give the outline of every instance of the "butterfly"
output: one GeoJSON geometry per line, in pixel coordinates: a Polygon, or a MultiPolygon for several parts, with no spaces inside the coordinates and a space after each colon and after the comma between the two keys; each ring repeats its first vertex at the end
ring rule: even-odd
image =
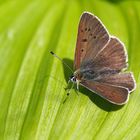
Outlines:
{"type": "Polygon", "coordinates": [[[136,86],[134,77],[132,72],[124,72],[124,70],[128,67],[126,49],[125,51],[124,45],[117,37],[111,36],[109,34],[107,30],[103,24],[99,19],[99,18],[88,12],[84,12],[81,16],[78,29],[78,33],[76,46],[74,64],[74,68],[75,72],[74,73],[71,77],[70,79],[71,81],[81,85],[105,99],[110,102],[114,104],[121,105],[127,103],[130,93],[134,90],[136,86]]]}
{"type": "MultiPolygon", "coordinates": [[[[77,41],[76,46],[74,62],[74,72],[72,76],[70,77],[70,81],[77,84],[77,90],[79,86],[79,84],[100,96],[106,100],[114,104],[118,105],[122,105],[126,103],[129,99],[130,92],[132,92],[136,87],[136,85],[134,77],[132,72],[124,72],[124,70],[126,70],[128,66],[127,59],[127,54],[124,45],[117,37],[111,36],[109,34],[107,30],[103,24],[98,17],[88,12],[84,12],[81,16],[78,29],[77,41]]],[[[58,56],[56,56],[52,51],[51,53],[60,59],[58,56]]]]}

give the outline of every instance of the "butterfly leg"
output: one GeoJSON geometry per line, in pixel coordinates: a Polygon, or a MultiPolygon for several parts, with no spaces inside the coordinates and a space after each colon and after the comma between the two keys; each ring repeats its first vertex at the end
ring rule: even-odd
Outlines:
{"type": "Polygon", "coordinates": [[[66,92],[69,88],[70,80],[68,80],[67,85],[64,89],[65,89],[66,92]]]}
{"type": "MultiPolygon", "coordinates": [[[[70,94],[71,89],[73,89],[74,85],[74,84],[73,82],[71,88],[65,90],[67,90],[67,95],[66,93],[67,96],[63,102],[63,105],[65,103],[67,99],[70,94]]],[[[69,85],[70,81],[70,79],[68,82],[69,85]]]]}
{"type": "Polygon", "coordinates": [[[79,94],[78,92],[79,92],[79,80],[76,80],[76,86],[77,88],[76,88],[77,90],[75,90],[78,96],[79,94]],[[78,92],[77,91],[78,91],[78,92]]]}
{"type": "Polygon", "coordinates": [[[76,80],[77,89],[79,92],[79,80],[76,80]]]}

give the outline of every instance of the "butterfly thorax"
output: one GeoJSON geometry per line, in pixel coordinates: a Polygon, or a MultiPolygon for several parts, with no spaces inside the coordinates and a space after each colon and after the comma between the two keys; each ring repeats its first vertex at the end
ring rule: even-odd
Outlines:
{"type": "Polygon", "coordinates": [[[92,70],[84,69],[79,69],[74,72],[74,77],[79,81],[85,80],[86,79],[87,80],[96,78],[98,75],[97,73],[92,70]]]}
{"type": "Polygon", "coordinates": [[[79,82],[84,80],[87,79],[87,80],[90,79],[94,79],[97,75],[92,71],[79,69],[77,70],[76,70],[72,76],[70,78],[72,82],[76,82],[79,81],[79,82]]]}
{"type": "Polygon", "coordinates": [[[111,70],[107,68],[100,70],[96,71],[93,69],[87,68],[85,69],[81,67],[81,68],[75,71],[73,77],[72,76],[73,80],[70,80],[74,82],[75,80],[75,83],[78,79],[79,83],[81,81],[87,80],[91,80],[95,81],[101,78],[102,77],[108,77],[109,75],[113,75],[118,73],[121,71],[117,70],[111,70]]]}

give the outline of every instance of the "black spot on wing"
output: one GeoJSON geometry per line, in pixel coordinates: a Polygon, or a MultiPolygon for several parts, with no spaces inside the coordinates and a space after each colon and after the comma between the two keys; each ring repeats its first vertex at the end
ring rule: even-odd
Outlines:
{"type": "Polygon", "coordinates": [[[82,38],[82,42],[87,42],[87,39],[85,37],[83,40],[82,38]]]}

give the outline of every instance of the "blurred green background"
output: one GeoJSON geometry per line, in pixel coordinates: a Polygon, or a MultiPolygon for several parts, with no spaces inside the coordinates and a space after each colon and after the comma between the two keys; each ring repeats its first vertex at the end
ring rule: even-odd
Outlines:
{"type": "Polygon", "coordinates": [[[140,80],[140,24],[140,1],[122,0],[71,0],[67,1],[63,0],[0,0],[0,85],[0,140],[17,140],[21,139],[28,140],[108,140],[140,140],[140,80]],[[119,37],[125,44],[128,52],[129,66],[129,71],[133,71],[137,84],[137,89],[131,94],[129,102],[124,107],[119,107],[111,104],[84,88],[80,87],[80,92],[78,97],[74,89],[63,105],[63,102],[66,97],[65,86],[66,88],[68,78],[71,74],[68,69],[65,68],[61,62],[50,55],[49,51],[53,51],[64,60],[72,67],[74,55],[79,19],[83,11],[88,11],[94,14],[100,18],[107,28],[110,34],[119,37]]]}

